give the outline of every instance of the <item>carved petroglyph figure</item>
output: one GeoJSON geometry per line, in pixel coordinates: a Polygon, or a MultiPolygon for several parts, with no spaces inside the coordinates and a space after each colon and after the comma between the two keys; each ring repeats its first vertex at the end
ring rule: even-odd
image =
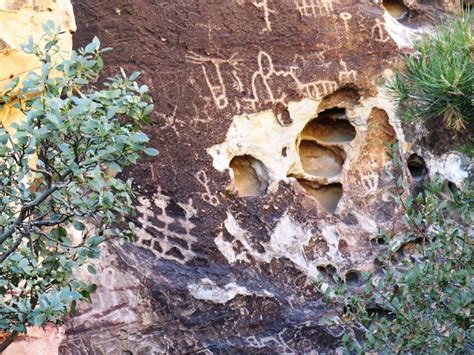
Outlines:
{"type": "Polygon", "coordinates": [[[343,70],[339,72],[339,81],[342,82],[351,82],[356,81],[357,73],[355,70],[348,70],[346,62],[342,60],[340,60],[340,63],[343,68],[343,70]]]}
{"type": "Polygon", "coordinates": [[[280,77],[291,77],[294,81],[299,82],[297,78],[295,77],[292,69],[289,71],[279,71],[275,70],[271,56],[267,53],[263,51],[260,51],[257,58],[258,69],[252,76],[251,86],[253,98],[244,100],[251,103],[254,109],[257,102],[269,103],[283,102],[286,94],[282,94],[277,98],[271,85],[271,81],[280,77]]]}
{"type": "Polygon", "coordinates": [[[235,53],[229,60],[204,56],[192,52],[187,57],[189,62],[196,64],[200,64],[202,68],[204,77],[212,96],[213,101],[218,109],[225,109],[228,105],[228,101],[225,84],[223,78],[221,68],[221,64],[229,64],[234,67],[236,67],[240,61],[234,59],[235,53]]]}
{"type": "Polygon", "coordinates": [[[216,195],[212,194],[209,187],[209,181],[207,175],[204,170],[200,170],[197,174],[196,177],[200,184],[205,188],[206,192],[201,194],[202,199],[213,206],[218,206],[220,203],[216,195]]]}
{"type": "Polygon", "coordinates": [[[337,82],[328,80],[320,80],[315,82],[306,84],[301,84],[300,88],[304,90],[309,97],[313,99],[318,100],[336,90],[338,86],[337,82]]]}
{"type": "Polygon", "coordinates": [[[351,13],[343,12],[340,14],[340,16],[344,23],[345,32],[348,33],[349,33],[349,21],[352,17],[351,13]]]}
{"type": "Polygon", "coordinates": [[[142,215],[138,218],[139,228],[137,231],[135,244],[151,251],[159,258],[174,260],[178,262],[186,262],[193,258],[195,255],[190,246],[198,240],[191,234],[191,230],[196,226],[189,220],[196,212],[190,198],[187,204],[177,203],[173,201],[167,196],[157,192],[152,199],[141,197],[138,200],[137,210],[142,215]]]}
{"type": "Polygon", "coordinates": [[[264,13],[264,18],[266,26],[266,28],[261,32],[265,32],[267,31],[271,32],[272,31],[270,18],[270,14],[276,12],[268,7],[268,0],[261,0],[259,1],[254,1],[253,4],[255,6],[259,9],[262,9],[264,13]]]}
{"type": "Polygon", "coordinates": [[[372,39],[375,41],[384,43],[388,41],[391,37],[386,32],[384,23],[378,19],[376,19],[376,24],[372,27],[371,31],[372,35],[372,39]]]}
{"type": "MultiPolygon", "coordinates": [[[[283,103],[286,96],[283,92],[279,96],[276,92],[276,88],[271,85],[272,80],[286,78],[293,82],[299,90],[304,91],[310,98],[318,100],[336,90],[338,86],[337,82],[330,80],[319,80],[307,83],[302,82],[298,77],[297,73],[299,66],[291,66],[286,70],[276,70],[271,56],[264,51],[260,51],[257,60],[259,69],[252,75],[252,98],[244,100],[251,103],[254,110],[256,102],[271,103],[283,103]]],[[[295,54],[295,60],[304,64],[306,59],[301,56],[295,54]]],[[[324,58],[323,52],[318,52],[313,55],[318,59],[324,58]]],[[[351,72],[346,73],[351,75],[351,72]]]]}
{"type": "Polygon", "coordinates": [[[312,17],[316,18],[317,16],[324,15],[330,15],[333,11],[333,0],[294,0],[296,8],[302,16],[308,17],[312,17]]]}

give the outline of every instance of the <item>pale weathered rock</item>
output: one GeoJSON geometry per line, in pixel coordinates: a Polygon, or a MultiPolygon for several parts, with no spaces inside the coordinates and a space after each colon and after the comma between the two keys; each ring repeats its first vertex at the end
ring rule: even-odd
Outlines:
{"type": "MultiPolygon", "coordinates": [[[[21,45],[27,43],[30,35],[37,44],[43,34],[42,25],[49,20],[53,21],[64,29],[66,33],[59,37],[59,46],[65,51],[59,55],[66,55],[72,48],[72,33],[76,28],[72,6],[70,0],[0,0],[0,91],[16,76],[24,77],[29,72],[40,68],[41,64],[35,56],[24,53],[21,49],[21,45]]],[[[22,119],[22,113],[10,105],[6,105],[0,112],[0,124],[8,128],[12,122],[22,119]]],[[[61,56],[57,55],[58,61],[61,56]]]]}
{"type": "Polygon", "coordinates": [[[64,337],[64,328],[57,328],[56,326],[49,324],[44,329],[37,327],[27,329],[29,334],[20,336],[1,354],[6,355],[44,355],[42,354],[54,355],[58,354],[59,346],[64,337]]]}

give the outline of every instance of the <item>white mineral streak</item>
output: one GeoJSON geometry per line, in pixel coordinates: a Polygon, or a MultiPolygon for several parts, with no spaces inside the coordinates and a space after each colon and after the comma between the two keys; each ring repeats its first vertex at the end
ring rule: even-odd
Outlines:
{"type": "Polygon", "coordinates": [[[261,243],[265,250],[265,253],[260,253],[253,247],[249,241],[248,232],[238,225],[237,221],[229,211],[224,224],[225,229],[235,238],[233,242],[224,241],[222,233],[217,236],[214,241],[222,255],[227,259],[229,263],[233,263],[238,260],[249,261],[249,256],[258,261],[269,263],[274,258],[286,258],[292,261],[297,268],[302,271],[310,278],[314,280],[319,280],[319,272],[316,266],[337,263],[341,258],[337,246],[338,246],[339,238],[337,231],[337,226],[324,226],[322,234],[328,240],[329,251],[327,257],[319,260],[315,262],[311,262],[306,259],[303,248],[307,245],[312,237],[312,233],[296,222],[288,215],[283,216],[271,235],[268,243],[261,243]],[[236,255],[234,248],[234,242],[239,241],[243,246],[243,251],[236,255]]]}
{"type": "Polygon", "coordinates": [[[450,152],[440,156],[436,156],[426,152],[425,162],[427,166],[430,176],[433,176],[437,174],[441,175],[445,179],[450,181],[458,187],[462,188],[464,181],[468,176],[468,166],[467,162],[463,161],[464,156],[462,154],[454,152],[450,152]]]}
{"type": "Polygon", "coordinates": [[[238,295],[248,296],[253,295],[265,297],[274,297],[274,295],[266,290],[260,291],[249,291],[246,287],[240,286],[233,282],[228,283],[222,286],[218,286],[215,282],[207,278],[203,278],[197,283],[188,285],[187,287],[193,297],[197,299],[210,301],[216,303],[224,304],[236,297],[238,295]]]}
{"type": "Polygon", "coordinates": [[[427,28],[417,29],[412,29],[407,27],[403,25],[387,12],[385,12],[384,16],[385,24],[385,28],[387,32],[399,48],[409,48],[413,46],[413,41],[419,38],[422,33],[427,31],[427,28]]]}

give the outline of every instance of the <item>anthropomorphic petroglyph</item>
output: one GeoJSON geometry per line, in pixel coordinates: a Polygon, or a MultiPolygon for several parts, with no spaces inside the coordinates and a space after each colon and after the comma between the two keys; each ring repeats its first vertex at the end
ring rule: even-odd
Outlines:
{"type": "Polygon", "coordinates": [[[343,69],[343,70],[339,72],[339,80],[341,83],[346,82],[355,82],[357,79],[357,72],[354,70],[348,70],[346,62],[342,60],[340,60],[340,63],[343,69]]]}
{"type": "Polygon", "coordinates": [[[226,88],[222,74],[221,65],[224,64],[228,64],[234,67],[238,66],[239,60],[234,59],[235,54],[228,60],[206,56],[203,56],[192,52],[187,57],[189,62],[196,64],[200,64],[202,68],[204,77],[212,96],[213,101],[218,109],[223,109],[227,107],[229,102],[227,95],[226,88]]]}
{"type": "Polygon", "coordinates": [[[376,24],[372,27],[371,31],[372,35],[372,38],[374,41],[384,43],[390,40],[390,37],[386,31],[385,26],[385,25],[380,19],[376,19],[376,24]]]}
{"type": "Polygon", "coordinates": [[[340,15],[340,16],[344,23],[344,26],[346,34],[350,33],[349,32],[349,21],[352,17],[351,13],[343,12],[340,15]]]}
{"type": "Polygon", "coordinates": [[[206,173],[204,170],[200,170],[196,175],[196,177],[199,182],[204,188],[207,191],[203,193],[202,192],[201,196],[203,200],[215,207],[219,205],[220,203],[216,195],[211,192],[209,186],[209,181],[206,173]]]}
{"type": "Polygon", "coordinates": [[[270,9],[268,5],[268,0],[261,0],[257,1],[254,1],[253,4],[255,6],[259,9],[262,9],[264,14],[264,18],[266,27],[264,28],[262,32],[264,32],[268,31],[268,32],[272,31],[270,18],[270,14],[274,13],[275,11],[270,9]]]}

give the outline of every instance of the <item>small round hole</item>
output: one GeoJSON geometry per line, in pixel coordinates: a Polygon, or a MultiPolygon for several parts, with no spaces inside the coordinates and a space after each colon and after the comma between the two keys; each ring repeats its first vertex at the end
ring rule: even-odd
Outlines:
{"type": "Polygon", "coordinates": [[[357,285],[359,282],[359,272],[351,270],[352,271],[348,271],[345,275],[345,280],[347,284],[352,285],[357,285]]]}
{"type": "Polygon", "coordinates": [[[408,10],[407,8],[401,0],[383,0],[383,6],[389,14],[395,18],[395,19],[400,20],[404,18],[408,15],[408,10]]]}
{"type": "Polygon", "coordinates": [[[428,171],[425,163],[423,159],[419,156],[415,154],[411,154],[407,161],[407,166],[409,170],[410,174],[415,181],[419,181],[421,180],[427,175],[428,171]]]}

